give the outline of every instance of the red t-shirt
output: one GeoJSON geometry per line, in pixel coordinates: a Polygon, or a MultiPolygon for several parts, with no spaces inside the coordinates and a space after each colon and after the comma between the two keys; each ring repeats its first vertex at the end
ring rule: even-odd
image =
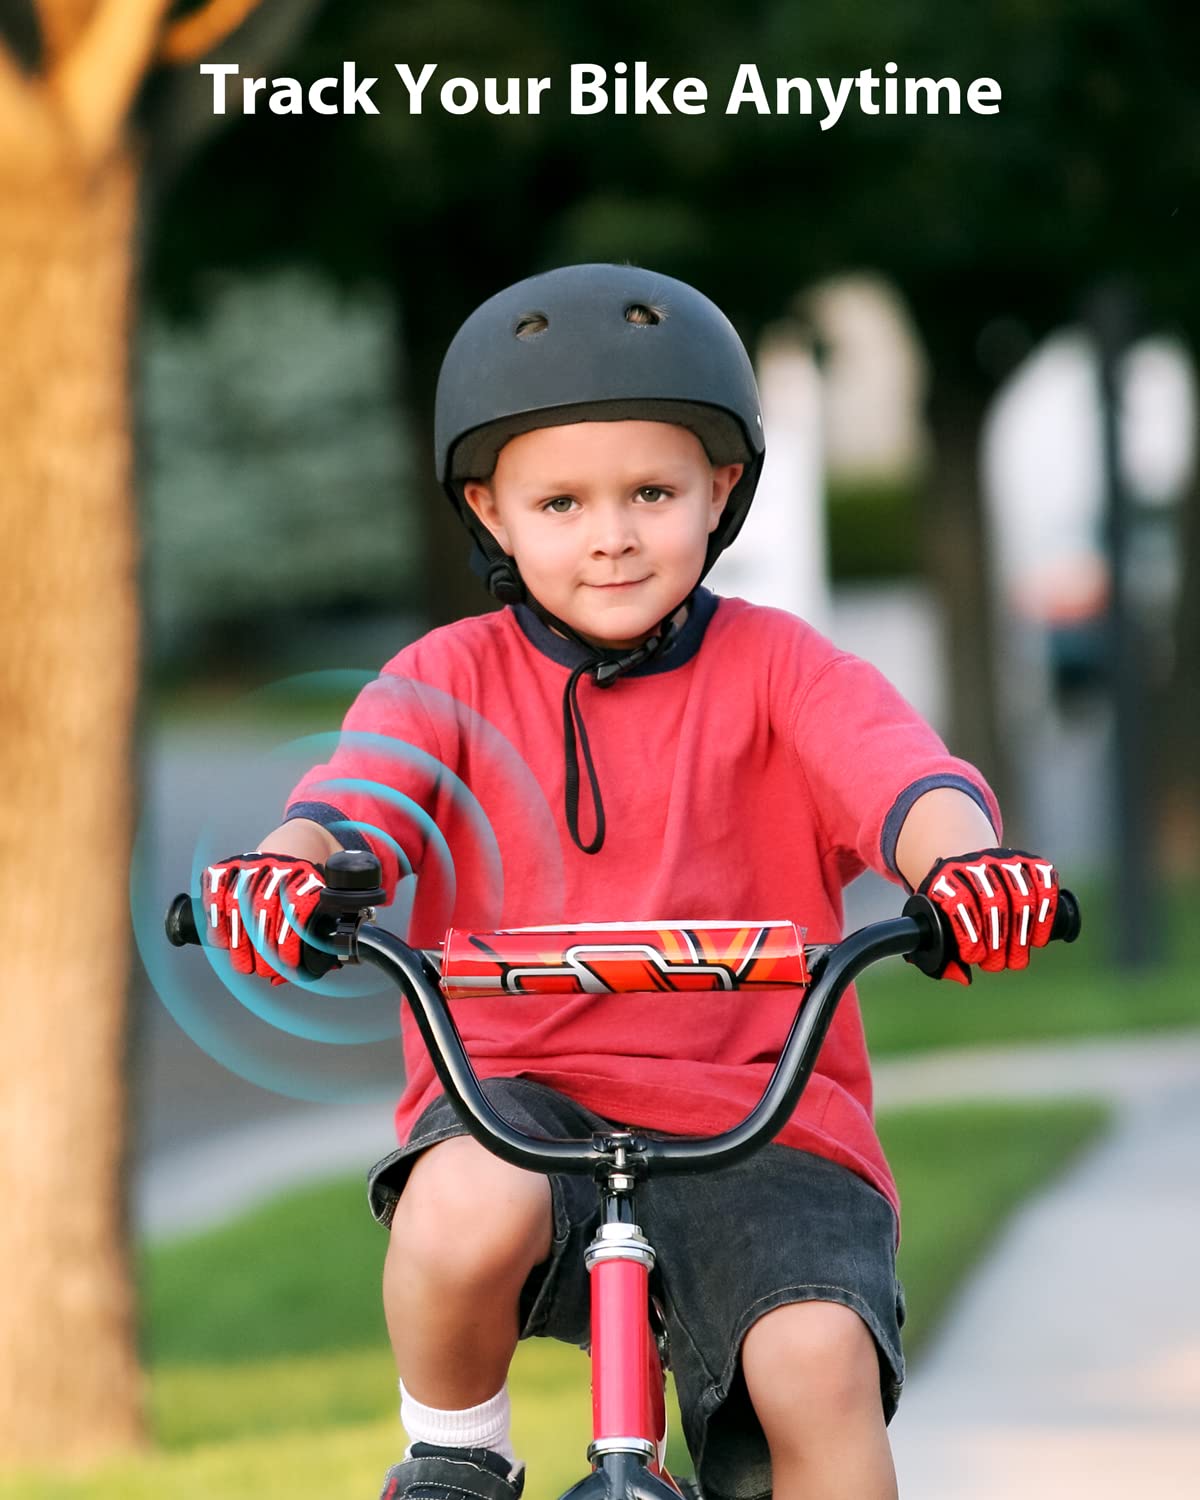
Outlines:
{"type": "MultiPolygon", "coordinates": [[[[1001,833],[996,800],[976,770],[948,754],[938,736],[870,664],[843,652],[796,616],[700,590],[673,650],[602,689],[584,675],[578,693],[608,822],[603,848],[589,856],[570,839],[564,813],[563,688],[583,649],[554,634],[525,607],[510,608],[434,630],[398,654],[350,707],[332,761],[307,773],[290,797],[288,815],[316,818],[353,847],[365,838],[382,860],[396,927],[411,906],[408,939],[434,948],[449,925],[478,930],[556,923],[794,918],[813,942],[835,942],[842,934],[842,888],[868,866],[899,882],[893,855],[901,824],[917,797],[936,786],[956,786],[975,798],[1001,833]]],[[[795,990],[741,997],[724,993],[473,999],[454,1003],[454,1015],[478,1075],[531,1077],[621,1124],[688,1134],[719,1133],[740,1121],[760,1098],[795,1013],[795,990]]],[[[779,1140],[844,1164],[897,1203],[895,1186],[873,1126],[871,1076],[857,997],[850,991],[841,1002],[806,1091],[779,1140]]],[[[441,1088],[408,1013],[402,1021],[408,1082],[395,1114],[400,1142],[441,1088]]],[[[588,843],[594,819],[584,772],[579,811],[581,840],[588,843]]]]}

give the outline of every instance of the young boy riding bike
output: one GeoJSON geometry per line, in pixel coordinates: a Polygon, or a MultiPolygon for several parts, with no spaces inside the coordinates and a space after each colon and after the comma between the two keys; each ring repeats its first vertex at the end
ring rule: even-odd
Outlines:
{"type": "MultiPolygon", "coordinates": [[[[390,898],[400,878],[418,874],[408,939],[433,947],[449,924],[480,929],[549,923],[796,916],[814,943],[841,936],[843,887],[866,867],[928,894],[951,917],[960,951],[939,976],[969,982],[968,966],[1021,969],[1049,936],[1059,889],[1053,865],[998,845],[1001,820],[992,793],[870,665],[839,650],[795,616],[712,595],[700,582],[745,520],[764,457],[762,424],[750,361],[726,317],[693,287],[641,269],[593,264],[537,275],[484,302],[455,335],[438,381],[436,446],[439,476],[475,543],[475,563],[504,609],[433,631],[401,652],[351,706],[333,759],[305,775],[260,851],[209,867],[204,890],[210,941],[230,948],[234,968],[284,981],[322,886],[321,863],[340,846],[374,851],[390,898]]],[[[840,1006],[807,1089],[779,1141],[746,1161],[699,1178],[651,1179],[639,1201],[645,1234],[663,1250],[656,1289],[665,1310],[686,1437],[707,1500],[883,1500],[897,1491],[886,1431],[903,1383],[896,1190],[873,1126],[870,1068],[854,995],[840,1006]]],[[[503,1163],[466,1135],[444,1100],[419,1037],[405,1026],[407,1084],[397,1110],[398,1149],[371,1170],[371,1209],[391,1231],[383,1291],[411,1449],[385,1480],[384,1495],[515,1500],[524,1476],[510,1446],[507,1371],[519,1337],[541,1334],[587,1344],[588,1292],[582,1251],[594,1232],[596,1193],[583,1177],[542,1177],[503,1163]]],[[[549,1136],[589,1135],[605,1123],[701,1135],[731,1128],[758,1100],[795,1010],[788,992],[743,997],[711,994],[483,998],[457,1007],[458,1024],[489,1098],[521,1128],[549,1136]]]]}

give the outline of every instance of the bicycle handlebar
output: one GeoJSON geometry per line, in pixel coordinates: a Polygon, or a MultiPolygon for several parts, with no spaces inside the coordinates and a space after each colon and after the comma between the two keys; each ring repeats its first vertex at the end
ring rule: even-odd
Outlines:
{"type": "MultiPolygon", "coordinates": [[[[595,1136],[590,1142],[538,1139],[515,1129],[488,1103],[438,983],[438,955],[414,948],[364,916],[370,904],[356,897],[375,895],[379,867],[372,855],[348,851],[331,855],[326,867],[330,895],[326,913],[337,915],[332,937],[338,961],[353,963],[368,961],[388,976],[406,996],[436,1072],[463,1125],[485,1148],[514,1165],[540,1172],[593,1173],[616,1162],[634,1174],[707,1170],[733,1163],[773,1140],[788,1121],[805,1087],[841,997],[854,978],[873,963],[887,956],[913,955],[920,966],[937,968],[953,938],[939,909],[924,896],[910,896],[900,917],[870,924],[834,944],[806,948],[812,983],[804,989],[780,1056],[758,1105],[736,1126],[714,1137],[654,1139],[633,1130],[595,1136]]],[[[177,895],[166,916],[167,937],[175,946],[200,942],[188,894],[177,895]]],[[[1062,889],[1050,939],[1074,942],[1080,931],[1079,903],[1070,891],[1062,889]]],[[[325,973],[335,959],[305,944],[302,954],[315,953],[325,973]]]]}

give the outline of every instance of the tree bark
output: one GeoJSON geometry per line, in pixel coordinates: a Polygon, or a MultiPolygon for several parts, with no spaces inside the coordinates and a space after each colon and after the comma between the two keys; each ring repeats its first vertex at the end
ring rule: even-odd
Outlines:
{"type": "Polygon", "coordinates": [[[65,150],[52,171],[0,179],[0,409],[6,638],[0,670],[0,947],[4,955],[4,997],[0,1012],[0,1350],[0,1461],[93,1456],[140,1442],[143,1426],[123,1177],[127,1136],[123,1080],[129,948],[127,872],[131,837],[132,741],[138,662],[137,555],[131,487],[127,353],[136,173],[129,155],[117,152],[100,171],[80,170],[65,150]]]}
{"type": "Polygon", "coordinates": [[[25,74],[0,43],[0,525],[8,626],[0,672],[0,947],[5,957],[0,1030],[0,1464],[90,1459],[144,1442],[143,1382],[137,1359],[126,1184],[127,1120],[125,1081],[129,939],[128,875],[133,821],[133,739],[139,668],[139,588],[128,363],[139,165],[128,140],[127,114],[159,45],[185,57],[218,40],[252,10],[257,0],[213,0],[162,36],[170,0],[38,0],[45,76],[25,74]]]}
{"type": "Polygon", "coordinates": [[[1200,470],[1193,477],[1184,500],[1180,526],[1183,578],[1174,631],[1174,656],[1169,677],[1155,695],[1153,743],[1160,748],[1163,783],[1160,804],[1163,810],[1162,845],[1169,873],[1194,876],[1200,872],[1200,757],[1196,754],[1200,739],[1200,470]]]}
{"type": "Polygon", "coordinates": [[[977,376],[935,355],[928,410],[934,453],[923,536],[929,574],[942,610],[947,654],[951,751],[974,763],[987,776],[1003,808],[1013,783],[1009,756],[999,724],[993,590],[986,562],[988,552],[979,458],[983,422],[992,392],[977,376]]]}
{"type": "MultiPolygon", "coordinates": [[[[414,549],[422,558],[423,598],[415,602],[431,625],[437,626],[500,608],[469,566],[470,537],[437,479],[434,469],[434,416],[437,379],[443,355],[456,328],[445,312],[462,298],[462,281],[454,281],[430,259],[405,280],[398,276],[392,287],[396,305],[396,361],[401,386],[396,403],[408,428],[412,454],[411,476],[414,489],[411,507],[414,549]]],[[[479,300],[504,283],[504,269],[493,270],[490,284],[479,300]]],[[[463,317],[472,309],[469,303],[463,308],[463,317]]]]}

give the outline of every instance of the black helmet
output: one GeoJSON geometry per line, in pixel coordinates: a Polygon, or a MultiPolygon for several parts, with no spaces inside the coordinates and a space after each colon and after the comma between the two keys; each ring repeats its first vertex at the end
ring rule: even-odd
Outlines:
{"type": "Polygon", "coordinates": [[[478,554],[472,560],[492,593],[506,603],[521,600],[525,593],[514,565],[464,501],[463,483],[491,475],[500,449],[510,438],[532,429],[584,421],[659,420],[687,427],[700,439],[712,464],[743,463],[744,469],[709,540],[702,579],[739,531],[752,500],[763,462],[764,441],[759,399],[749,357],[730,321],[709,299],[686,283],[642,268],[604,264],[568,266],[528,278],[491,297],[468,317],[450,344],[440,372],[434,409],[437,475],[475,541],[478,554]]]}

